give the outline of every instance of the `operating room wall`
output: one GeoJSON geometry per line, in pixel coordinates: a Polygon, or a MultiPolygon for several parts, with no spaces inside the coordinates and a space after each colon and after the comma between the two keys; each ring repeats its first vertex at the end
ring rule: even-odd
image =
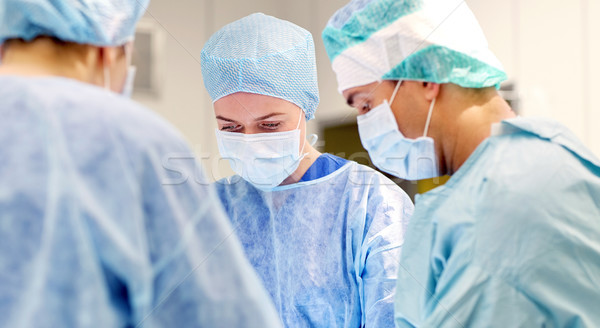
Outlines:
{"type": "Polygon", "coordinates": [[[582,0],[566,2],[555,0],[539,0],[494,2],[483,0],[468,0],[467,2],[475,13],[486,34],[491,48],[503,63],[510,79],[515,82],[519,91],[522,116],[538,116],[554,118],[569,127],[596,155],[600,155],[600,102],[594,96],[600,89],[600,83],[596,78],[600,73],[600,66],[596,60],[600,54],[600,23],[596,18],[600,13],[600,2],[596,0],[582,0]]]}
{"type": "MultiPolygon", "coordinates": [[[[600,0],[582,0],[567,2],[555,0],[500,1],[478,0],[467,0],[483,28],[491,48],[503,63],[511,81],[515,82],[519,93],[521,114],[525,116],[542,116],[556,119],[571,128],[596,154],[600,156],[600,100],[594,96],[600,89],[600,65],[595,58],[600,58],[600,21],[592,19],[600,16],[600,0]]],[[[307,1],[273,0],[246,1],[238,0],[152,0],[146,18],[156,21],[166,33],[166,44],[164,51],[164,70],[159,97],[135,93],[133,97],[172,122],[184,135],[201,158],[209,177],[216,179],[231,173],[226,163],[218,160],[218,151],[214,135],[215,124],[210,99],[203,86],[199,58],[202,47],[211,34],[227,23],[254,12],[262,12],[292,21],[312,32],[316,45],[321,102],[314,121],[309,124],[309,132],[317,133],[323,127],[355,121],[355,112],[348,108],[337,90],[335,76],[331,70],[321,39],[321,31],[335,10],[346,4],[347,0],[307,1]]],[[[322,146],[326,140],[320,140],[317,146],[322,146]]]]}
{"type": "Polygon", "coordinates": [[[133,97],[171,122],[184,136],[193,148],[195,154],[200,160],[208,177],[215,180],[232,174],[227,162],[219,160],[215,134],[216,124],[209,95],[205,90],[201,74],[200,55],[203,45],[213,33],[226,24],[254,12],[258,11],[277,16],[281,6],[277,0],[242,1],[234,0],[152,0],[144,19],[154,21],[166,35],[166,43],[162,51],[164,60],[161,81],[161,90],[156,94],[133,93],[133,97]]]}

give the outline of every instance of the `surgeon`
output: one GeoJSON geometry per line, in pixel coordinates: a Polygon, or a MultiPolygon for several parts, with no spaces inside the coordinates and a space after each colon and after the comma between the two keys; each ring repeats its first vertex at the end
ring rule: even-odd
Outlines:
{"type": "Polygon", "coordinates": [[[422,179],[448,174],[452,176],[447,184],[418,198],[403,249],[396,292],[395,316],[398,327],[595,327],[600,321],[600,162],[566,127],[550,120],[517,117],[496,89],[507,78],[501,65],[489,49],[478,22],[464,1],[434,0],[399,1],[373,0],[351,2],[333,16],[323,33],[325,45],[338,79],[339,90],[351,105],[359,109],[358,124],[362,142],[378,167],[401,178],[422,179]]]}
{"type": "Polygon", "coordinates": [[[0,68],[0,271],[0,327],[280,327],[279,319],[267,293],[244,255],[243,250],[221,208],[213,187],[195,182],[206,180],[196,175],[194,159],[174,163],[174,154],[191,153],[179,134],[160,118],[120,94],[131,90],[131,75],[127,75],[136,23],[145,10],[148,1],[73,0],[69,1],[1,0],[0,5],[0,43],[2,47],[2,64],[0,68]]]}
{"type": "Polygon", "coordinates": [[[258,13],[229,24],[213,35],[206,44],[201,55],[202,70],[206,88],[213,100],[218,127],[216,134],[221,156],[228,159],[237,175],[217,183],[218,193],[242,242],[247,255],[266,286],[286,327],[393,327],[393,297],[404,230],[413,209],[410,199],[402,190],[381,174],[371,169],[329,154],[320,154],[306,137],[306,123],[313,118],[319,101],[313,38],[309,32],[289,22],[258,13]]]}

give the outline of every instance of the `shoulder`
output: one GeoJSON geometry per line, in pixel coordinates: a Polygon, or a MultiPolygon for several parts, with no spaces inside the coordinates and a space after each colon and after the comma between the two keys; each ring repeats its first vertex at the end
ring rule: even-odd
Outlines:
{"type": "Polygon", "coordinates": [[[135,140],[137,144],[162,144],[173,142],[180,143],[182,139],[181,135],[168,123],[155,113],[141,105],[129,99],[95,86],[73,80],[62,78],[41,78],[39,79],[22,79],[17,88],[26,92],[35,98],[39,106],[54,113],[68,127],[77,128],[79,133],[83,135],[82,131],[94,132],[98,130],[118,132],[114,137],[130,140],[135,140]]]}
{"type": "Polygon", "coordinates": [[[488,142],[488,146],[480,161],[474,170],[475,174],[467,175],[465,181],[473,187],[471,195],[478,212],[486,211],[490,216],[501,213],[505,214],[504,223],[509,223],[514,217],[522,223],[524,219],[531,221],[540,216],[530,215],[518,217],[509,214],[543,212],[543,208],[562,206],[559,198],[563,197],[564,186],[572,183],[578,174],[581,164],[580,160],[569,151],[560,145],[535,135],[523,132],[519,132],[490,138],[488,142]]]}
{"type": "Polygon", "coordinates": [[[519,132],[510,134],[489,138],[489,150],[486,155],[487,157],[482,165],[486,167],[481,177],[485,186],[494,190],[501,187],[506,193],[506,197],[510,196],[521,197],[518,195],[542,193],[547,194],[552,190],[561,189],[563,184],[569,184],[586,176],[583,160],[577,154],[560,144],[533,134],[525,132],[519,132]]]}
{"type": "Polygon", "coordinates": [[[127,98],[94,86],[66,79],[46,79],[34,83],[35,92],[51,99],[42,105],[60,125],[59,129],[71,148],[79,153],[79,161],[95,167],[98,160],[111,161],[110,166],[123,165],[134,170],[145,182],[147,177],[160,176],[162,180],[171,183],[189,180],[193,176],[196,182],[206,183],[203,173],[197,171],[198,167],[192,152],[182,135],[167,121],[145,107],[127,98]],[[45,88],[50,91],[44,92],[38,91],[45,88]]]}
{"type": "Polygon", "coordinates": [[[528,133],[515,133],[495,138],[490,139],[491,151],[485,172],[480,181],[478,194],[474,194],[472,200],[476,218],[476,226],[474,232],[475,252],[479,261],[484,263],[493,272],[503,272],[509,275],[538,267],[555,265],[556,259],[578,249],[584,253],[593,247],[585,244],[600,237],[600,230],[597,224],[597,217],[591,214],[600,210],[594,199],[600,196],[600,176],[591,174],[579,156],[559,143],[528,133]]]}
{"type": "Polygon", "coordinates": [[[223,178],[215,182],[214,184],[217,194],[224,206],[228,209],[230,204],[248,201],[254,201],[258,198],[260,198],[261,191],[246,181],[240,175],[234,175],[229,177],[223,178]]]}
{"type": "Polygon", "coordinates": [[[26,128],[33,126],[48,136],[54,136],[53,140],[63,140],[71,153],[77,154],[77,160],[82,166],[99,168],[98,162],[103,161],[113,167],[126,163],[138,168],[146,166],[151,161],[155,167],[162,166],[171,158],[185,158],[186,166],[193,165],[191,151],[182,137],[170,124],[148,109],[130,100],[98,87],[70,79],[57,77],[13,77],[1,76],[0,81],[0,91],[7,111],[19,109],[18,122],[26,128]]]}
{"type": "MultiPolygon", "coordinates": [[[[351,166],[349,171],[348,182],[351,188],[356,193],[361,192],[367,203],[367,211],[371,213],[376,213],[388,216],[393,220],[404,220],[409,218],[412,214],[414,210],[414,205],[407,193],[394,182],[381,173],[367,166],[353,162],[349,162],[351,166]]],[[[356,197],[361,197],[357,194],[356,197]]]]}
{"type": "Polygon", "coordinates": [[[353,162],[349,162],[350,167],[349,174],[350,183],[358,185],[365,186],[367,191],[370,193],[386,192],[400,196],[402,198],[407,198],[410,202],[410,199],[404,190],[399,187],[398,184],[393,181],[380,172],[368,166],[367,166],[353,162]]]}

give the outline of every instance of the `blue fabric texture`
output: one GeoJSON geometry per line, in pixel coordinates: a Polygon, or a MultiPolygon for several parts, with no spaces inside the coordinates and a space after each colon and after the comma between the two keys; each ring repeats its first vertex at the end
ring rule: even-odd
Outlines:
{"type": "Polygon", "coordinates": [[[312,119],[319,103],[319,97],[315,53],[312,35],[304,29],[289,22],[259,13],[256,13],[227,25],[213,35],[203,48],[201,55],[202,72],[205,86],[214,102],[225,96],[239,92],[255,93],[280,98],[297,105],[304,111],[307,120],[312,119]]]}
{"type": "Polygon", "coordinates": [[[507,78],[501,64],[490,50],[477,20],[464,1],[452,0],[354,0],[333,15],[322,34],[324,44],[338,79],[339,91],[383,80],[395,80],[399,79],[440,83],[452,83],[468,88],[499,87],[507,78]]]}
{"type": "Polygon", "coordinates": [[[214,190],[197,171],[197,165],[182,137],[156,115],[129,100],[99,88],[63,78],[28,78],[0,76],[0,182],[0,327],[135,327],[256,327],[279,327],[277,314],[250,264],[224,213],[214,190]]]}
{"type": "Polygon", "coordinates": [[[321,155],[311,166],[300,180],[300,182],[307,181],[312,181],[321,178],[325,177],[330,174],[333,173],[348,163],[349,162],[345,159],[326,153],[321,155]]]}
{"type": "Polygon", "coordinates": [[[146,10],[149,0],[14,0],[1,0],[0,5],[0,45],[8,39],[17,38],[29,41],[39,36],[45,36],[54,37],[63,41],[100,46],[121,46],[134,38],[136,23],[146,10]]]}
{"type": "Polygon", "coordinates": [[[279,187],[275,191],[265,192],[258,190],[238,176],[217,183],[217,189],[248,256],[271,295],[285,327],[394,327],[393,312],[393,298],[404,229],[413,210],[413,205],[409,198],[398,186],[378,172],[354,162],[348,162],[345,166],[321,179],[279,187]]]}
{"type": "Polygon", "coordinates": [[[403,250],[396,297],[396,320],[399,327],[594,327],[600,320],[598,305],[600,301],[600,162],[564,127],[550,120],[517,118],[501,122],[502,131],[483,142],[447,184],[418,198],[403,250]]]}
{"type": "Polygon", "coordinates": [[[424,81],[438,83],[453,83],[466,88],[480,88],[483,86],[495,86],[499,88],[500,84],[508,78],[505,72],[494,67],[462,53],[444,47],[436,46],[430,46],[422,50],[413,53],[389,72],[384,75],[381,79],[388,80],[407,80],[424,81]]]}
{"type": "Polygon", "coordinates": [[[422,4],[422,0],[353,0],[334,14],[330,19],[322,34],[323,39],[329,57],[332,61],[338,56],[346,50],[369,39],[376,32],[388,26],[395,21],[420,9],[422,4]]]}

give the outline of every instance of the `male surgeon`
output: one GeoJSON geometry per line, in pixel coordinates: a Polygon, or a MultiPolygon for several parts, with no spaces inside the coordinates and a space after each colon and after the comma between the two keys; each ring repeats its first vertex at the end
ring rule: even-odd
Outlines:
{"type": "Polygon", "coordinates": [[[402,253],[396,292],[395,318],[397,327],[594,327],[600,321],[600,161],[567,128],[552,120],[517,117],[496,89],[507,78],[501,65],[489,49],[478,22],[464,1],[434,0],[372,0],[351,2],[333,16],[323,33],[323,39],[338,80],[339,90],[351,105],[359,110],[358,122],[361,141],[378,167],[401,178],[416,180],[448,174],[452,176],[447,184],[418,198],[402,253]]]}

